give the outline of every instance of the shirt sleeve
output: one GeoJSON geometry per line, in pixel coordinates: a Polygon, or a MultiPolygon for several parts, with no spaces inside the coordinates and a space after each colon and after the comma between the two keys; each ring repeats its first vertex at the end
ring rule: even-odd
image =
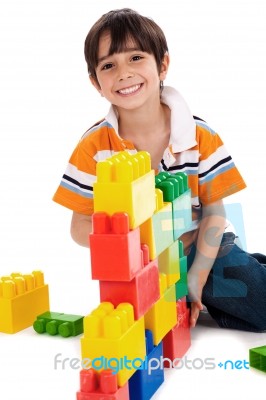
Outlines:
{"type": "Polygon", "coordinates": [[[93,212],[93,184],[96,180],[96,163],[86,144],[86,140],[81,140],[75,149],[71,156],[65,172],[59,185],[53,197],[54,201],[76,212],[87,215],[91,215],[93,212]]]}
{"type": "Polygon", "coordinates": [[[216,201],[220,200],[245,188],[246,185],[241,175],[232,159],[219,135],[207,127],[199,128],[199,135],[198,139],[199,147],[199,174],[198,178],[199,180],[198,184],[199,196],[200,201],[203,205],[207,205],[216,201]]]}

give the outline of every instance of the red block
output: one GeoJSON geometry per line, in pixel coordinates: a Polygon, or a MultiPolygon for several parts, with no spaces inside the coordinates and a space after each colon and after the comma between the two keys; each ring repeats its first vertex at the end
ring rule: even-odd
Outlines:
{"type": "Polygon", "coordinates": [[[127,214],[123,213],[116,213],[111,217],[103,212],[99,212],[92,215],[93,232],[89,237],[90,243],[91,259],[92,279],[99,280],[118,281],[130,281],[142,267],[142,254],[140,244],[140,235],[139,228],[129,231],[129,219],[127,214]]]}
{"type": "Polygon", "coordinates": [[[113,370],[104,370],[98,375],[96,371],[92,369],[86,370],[80,370],[80,390],[77,394],[77,400],[129,400],[129,396],[128,383],[127,383],[122,387],[118,388],[117,383],[117,375],[113,374],[113,370]]]}
{"type": "Polygon", "coordinates": [[[127,302],[133,305],[134,309],[134,315],[135,319],[138,319],[145,314],[156,301],[160,298],[159,275],[157,260],[149,261],[149,250],[147,245],[142,245],[144,267],[142,268],[130,282],[125,282],[117,281],[113,282],[109,281],[99,281],[100,289],[100,301],[103,302],[107,301],[113,303],[116,308],[120,303],[127,302]]]}
{"type": "MultiPolygon", "coordinates": [[[[191,344],[190,327],[190,311],[187,307],[186,303],[183,298],[177,301],[177,305],[178,321],[177,325],[171,330],[166,335],[163,340],[163,357],[168,358],[172,361],[175,359],[181,358],[185,355],[191,344]]],[[[170,367],[165,362],[165,368],[170,367]]]]}
{"type": "Polygon", "coordinates": [[[183,297],[179,299],[178,299],[176,303],[177,309],[177,316],[185,314],[188,309],[186,298],[187,297],[183,297]]]}

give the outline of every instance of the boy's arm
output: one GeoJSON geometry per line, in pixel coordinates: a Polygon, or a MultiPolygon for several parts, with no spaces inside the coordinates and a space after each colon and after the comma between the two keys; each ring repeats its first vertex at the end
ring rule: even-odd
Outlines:
{"type": "Polygon", "coordinates": [[[217,255],[224,231],[226,224],[225,212],[222,199],[207,206],[203,206],[202,215],[197,242],[196,254],[192,265],[188,273],[188,289],[191,302],[191,314],[190,323],[193,328],[195,325],[200,311],[203,307],[201,300],[203,287],[204,287],[217,255]]]}
{"type": "Polygon", "coordinates": [[[78,244],[84,247],[89,247],[89,234],[91,233],[92,229],[92,221],[91,216],[86,215],[75,212],[73,212],[71,224],[71,228],[70,230],[72,239],[78,244]]]}

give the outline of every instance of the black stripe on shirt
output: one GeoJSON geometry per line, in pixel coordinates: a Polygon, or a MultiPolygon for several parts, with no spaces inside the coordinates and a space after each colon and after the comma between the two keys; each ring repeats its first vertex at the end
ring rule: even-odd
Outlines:
{"type": "Polygon", "coordinates": [[[196,116],[193,116],[194,121],[195,120],[198,120],[206,123],[206,121],[196,116]]]}
{"type": "Polygon", "coordinates": [[[199,173],[199,178],[201,178],[207,175],[221,165],[225,164],[226,163],[231,160],[232,160],[232,157],[230,156],[227,157],[221,160],[210,168],[210,169],[200,174],[199,173]]]}
{"type": "Polygon", "coordinates": [[[161,163],[162,165],[164,170],[166,171],[181,170],[187,167],[198,168],[199,163],[192,163],[188,162],[181,165],[178,165],[167,168],[167,166],[165,164],[163,159],[162,158],[161,163]]]}
{"type": "Polygon", "coordinates": [[[65,174],[64,173],[63,178],[66,180],[80,187],[80,188],[88,190],[93,191],[93,187],[91,186],[86,185],[82,184],[76,180],[72,178],[65,174]]]}

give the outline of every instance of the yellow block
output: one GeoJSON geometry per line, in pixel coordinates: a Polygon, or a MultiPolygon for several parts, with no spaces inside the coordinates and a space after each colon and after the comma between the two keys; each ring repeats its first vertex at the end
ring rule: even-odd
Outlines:
{"type": "Polygon", "coordinates": [[[163,192],[159,189],[155,189],[156,201],[156,210],[152,217],[143,223],[140,227],[140,232],[141,242],[147,244],[149,247],[149,255],[151,260],[153,260],[173,243],[173,230],[172,207],[172,203],[163,203],[163,192]]]}
{"type": "Polygon", "coordinates": [[[117,365],[119,369],[117,374],[119,386],[123,386],[133,374],[142,361],[139,360],[144,360],[146,355],[145,338],[144,317],[134,322],[134,313],[133,306],[128,303],[120,303],[115,310],[113,303],[103,302],[90,314],[84,318],[84,336],[81,340],[81,345],[82,359],[85,364],[87,359],[93,360],[98,359],[96,366],[99,371],[108,368],[108,360],[112,359],[112,366],[117,365]],[[125,359],[132,361],[137,358],[139,361],[135,369],[129,361],[128,365],[129,369],[127,369],[124,364],[125,359]],[[121,364],[118,366],[119,360],[121,364]]]}
{"type": "Polygon", "coordinates": [[[160,274],[160,285],[161,297],[151,308],[144,316],[145,322],[145,329],[151,330],[153,334],[154,345],[158,345],[167,333],[177,324],[176,301],[175,288],[175,284],[167,288],[167,280],[165,274],[160,274]]]}
{"type": "Polygon", "coordinates": [[[42,271],[33,271],[32,274],[24,275],[17,273],[13,273],[9,276],[0,277],[0,332],[7,333],[15,333],[31,326],[38,315],[46,311],[49,311],[49,296],[48,285],[44,284],[44,277],[42,271]]]}
{"type": "Polygon", "coordinates": [[[171,245],[164,251],[158,256],[158,266],[160,273],[164,273],[166,276],[167,282],[167,286],[170,287],[170,286],[175,284],[180,278],[180,271],[179,248],[179,241],[176,241],[171,245]]]}
{"type": "Polygon", "coordinates": [[[151,170],[150,155],[146,152],[142,151],[132,155],[126,152],[122,152],[106,160],[97,163],[97,180],[94,184],[93,188],[94,192],[94,211],[99,213],[103,211],[111,215],[117,212],[126,212],[129,216],[129,221],[130,229],[134,229],[140,225],[145,221],[152,216],[155,209],[155,191],[154,170],[151,170]]]}

